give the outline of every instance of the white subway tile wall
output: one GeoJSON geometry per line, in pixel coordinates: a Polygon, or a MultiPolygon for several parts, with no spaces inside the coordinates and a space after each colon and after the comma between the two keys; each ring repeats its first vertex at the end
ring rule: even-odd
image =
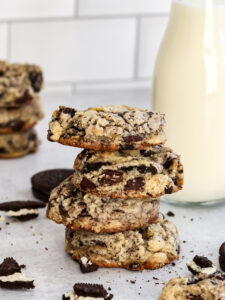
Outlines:
{"type": "Polygon", "coordinates": [[[12,62],[21,62],[25,61],[40,64],[44,69],[47,86],[52,90],[56,88],[62,90],[64,85],[66,90],[81,90],[95,88],[122,88],[131,87],[138,88],[149,87],[152,79],[155,60],[160,43],[163,37],[168,19],[171,4],[171,0],[59,0],[0,0],[0,59],[7,59],[12,62]]]}

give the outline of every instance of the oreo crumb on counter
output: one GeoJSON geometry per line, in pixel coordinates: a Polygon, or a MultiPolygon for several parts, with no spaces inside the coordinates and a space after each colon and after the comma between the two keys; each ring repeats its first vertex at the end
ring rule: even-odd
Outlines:
{"type": "Polygon", "coordinates": [[[34,281],[32,280],[27,279],[21,271],[21,269],[25,268],[25,265],[19,265],[16,260],[11,257],[9,257],[4,259],[4,260],[0,265],[0,286],[1,288],[14,289],[32,289],[36,286],[34,286],[34,281]]]}
{"type": "Polygon", "coordinates": [[[52,190],[54,188],[60,184],[61,182],[74,173],[74,169],[52,169],[48,170],[45,170],[35,174],[31,177],[32,191],[34,196],[38,199],[45,202],[48,202],[49,197],[52,190]]]}
{"type": "Polygon", "coordinates": [[[221,270],[225,272],[225,242],[220,246],[219,253],[219,262],[221,270]]]}
{"type": "Polygon", "coordinates": [[[88,258],[84,257],[82,257],[81,260],[80,264],[80,268],[83,274],[84,273],[88,273],[96,271],[99,269],[99,266],[98,266],[90,261],[88,258]]]}
{"type": "Polygon", "coordinates": [[[89,299],[94,299],[96,298],[104,300],[110,300],[114,297],[113,296],[112,294],[108,294],[103,285],[97,284],[80,283],[76,283],[73,288],[73,291],[66,293],[62,296],[62,299],[65,300],[72,300],[76,299],[77,300],[82,299],[86,297],[89,299]]]}
{"type": "Polygon", "coordinates": [[[172,211],[168,211],[167,214],[167,216],[172,217],[176,216],[175,215],[172,211]]]}
{"type": "MultiPolygon", "coordinates": [[[[41,202],[27,200],[29,201],[12,201],[0,203],[0,211],[5,211],[5,215],[8,217],[12,217],[17,219],[21,221],[27,221],[34,218],[38,217],[39,213],[39,208],[44,208],[45,204],[41,202]]],[[[8,221],[7,223],[6,221],[6,225],[9,225],[8,221]]]]}

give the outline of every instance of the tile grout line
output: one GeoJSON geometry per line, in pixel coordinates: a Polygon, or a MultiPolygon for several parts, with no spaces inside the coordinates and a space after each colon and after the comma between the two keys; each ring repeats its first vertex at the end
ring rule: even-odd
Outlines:
{"type": "MultiPolygon", "coordinates": [[[[142,18],[148,18],[167,17],[169,13],[150,13],[148,14],[126,14],[104,15],[86,16],[76,15],[76,19],[81,21],[90,20],[104,20],[121,19],[142,18]]],[[[28,23],[49,22],[66,21],[70,21],[74,20],[74,16],[70,16],[66,17],[46,17],[40,18],[42,17],[36,18],[24,18],[18,19],[14,18],[10,19],[0,19],[0,24],[3,23],[28,23]]],[[[78,6],[78,11],[79,9],[79,4],[78,6]]]]}
{"type": "Polygon", "coordinates": [[[133,75],[134,79],[137,79],[138,77],[139,62],[139,58],[140,42],[140,37],[141,23],[141,19],[142,18],[138,17],[136,19],[136,30],[135,43],[134,60],[134,66],[133,75]]]}

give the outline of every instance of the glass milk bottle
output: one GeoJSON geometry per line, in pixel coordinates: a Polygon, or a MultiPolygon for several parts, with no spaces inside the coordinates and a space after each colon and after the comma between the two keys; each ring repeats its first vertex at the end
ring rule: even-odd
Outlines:
{"type": "Polygon", "coordinates": [[[225,200],[225,0],[173,0],[168,27],[159,51],[158,57],[156,61],[153,88],[153,109],[166,114],[166,121],[167,145],[172,147],[181,157],[184,167],[184,190],[174,195],[168,195],[167,199],[171,201],[186,203],[192,202],[197,203],[211,203],[225,200]]]}

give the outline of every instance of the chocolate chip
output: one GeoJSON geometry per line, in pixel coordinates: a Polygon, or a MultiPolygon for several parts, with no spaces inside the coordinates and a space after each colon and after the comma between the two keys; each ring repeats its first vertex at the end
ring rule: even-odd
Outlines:
{"type": "Polygon", "coordinates": [[[219,253],[220,255],[225,257],[225,242],[220,246],[219,253]]]}
{"type": "Polygon", "coordinates": [[[196,255],[193,259],[193,260],[199,267],[204,268],[208,268],[213,266],[212,262],[206,257],[202,256],[201,256],[196,255]]]}
{"type": "Polygon", "coordinates": [[[137,270],[137,271],[140,270],[141,267],[139,263],[132,263],[129,265],[129,269],[134,271],[137,270]]]}
{"type": "Polygon", "coordinates": [[[168,187],[168,185],[165,189],[165,194],[172,194],[173,190],[173,187],[172,186],[168,187]]]}
{"type": "Polygon", "coordinates": [[[107,291],[104,289],[103,285],[95,284],[78,283],[73,286],[75,287],[73,287],[76,294],[76,295],[86,297],[92,297],[96,298],[101,297],[105,299],[107,295],[107,291]]]}
{"type": "Polygon", "coordinates": [[[135,142],[143,140],[143,136],[141,135],[131,135],[129,136],[123,137],[123,139],[126,144],[130,144],[135,142]]]}
{"type": "Polygon", "coordinates": [[[157,172],[157,168],[151,165],[152,166],[149,166],[141,165],[137,167],[137,170],[142,174],[150,173],[154,175],[157,174],[158,170],[157,172]]]}
{"type": "Polygon", "coordinates": [[[59,116],[61,113],[68,114],[72,117],[75,115],[76,111],[75,109],[67,107],[61,106],[60,107],[59,112],[59,116]]]}
{"type": "Polygon", "coordinates": [[[101,185],[112,185],[121,182],[123,179],[123,172],[119,171],[109,170],[104,170],[101,174],[99,179],[98,180],[101,185]]]}
{"type": "Polygon", "coordinates": [[[29,73],[29,78],[31,82],[31,84],[35,92],[39,92],[42,86],[43,82],[43,76],[41,72],[38,72],[34,70],[30,72],[29,73]]]}
{"type": "Polygon", "coordinates": [[[6,149],[4,147],[0,147],[0,153],[3,153],[1,154],[6,153],[6,149]]]}
{"type": "Polygon", "coordinates": [[[168,169],[172,166],[174,159],[170,158],[169,157],[165,163],[164,163],[163,167],[166,169],[168,169]]]}
{"type": "Polygon", "coordinates": [[[135,190],[139,191],[143,190],[144,186],[145,186],[145,182],[143,177],[136,177],[136,178],[128,180],[125,186],[124,187],[124,191],[135,190]]]}
{"type": "Polygon", "coordinates": [[[103,242],[99,240],[91,240],[94,244],[102,247],[107,247],[106,243],[103,242]]]}
{"type": "Polygon", "coordinates": [[[176,216],[175,215],[172,211],[168,211],[167,214],[167,216],[172,217],[176,216]]]}
{"type": "Polygon", "coordinates": [[[97,162],[95,163],[88,163],[84,164],[83,171],[84,173],[88,173],[90,172],[99,170],[102,166],[109,165],[111,164],[108,162],[97,162]]]}
{"type": "Polygon", "coordinates": [[[199,296],[194,295],[190,295],[188,298],[188,299],[193,300],[203,300],[203,298],[202,297],[198,295],[199,296]]]}
{"type": "Polygon", "coordinates": [[[129,172],[133,170],[134,169],[136,169],[136,166],[129,166],[127,167],[121,167],[121,170],[124,172],[129,172]]]}
{"type": "Polygon", "coordinates": [[[84,176],[80,184],[80,185],[83,190],[91,190],[96,188],[96,185],[91,181],[85,177],[84,176]]]}

